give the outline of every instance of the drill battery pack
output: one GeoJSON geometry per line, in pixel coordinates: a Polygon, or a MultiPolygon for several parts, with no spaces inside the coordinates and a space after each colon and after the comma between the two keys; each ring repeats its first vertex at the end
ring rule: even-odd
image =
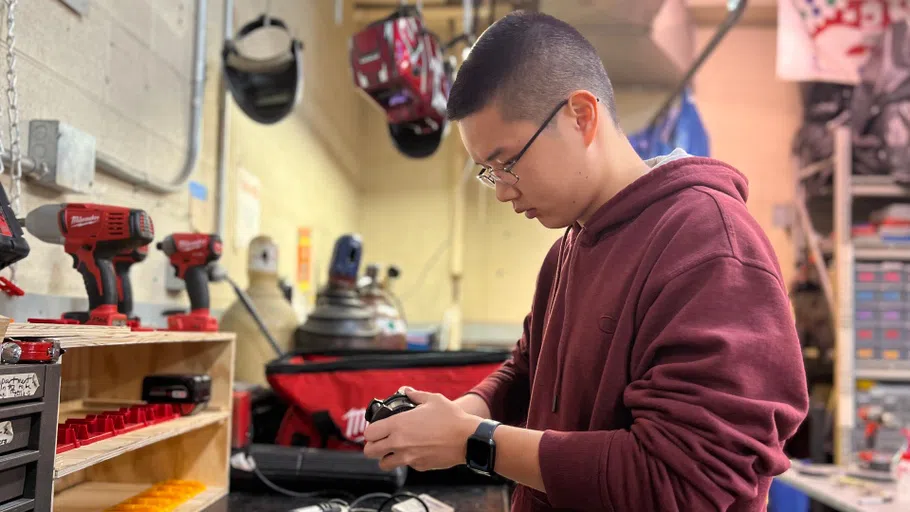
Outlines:
{"type": "Polygon", "coordinates": [[[204,374],[157,374],[147,376],[143,379],[142,392],[142,400],[150,404],[161,403],[166,403],[174,405],[179,405],[178,409],[183,416],[193,414],[205,408],[211,397],[211,376],[204,374]]]}

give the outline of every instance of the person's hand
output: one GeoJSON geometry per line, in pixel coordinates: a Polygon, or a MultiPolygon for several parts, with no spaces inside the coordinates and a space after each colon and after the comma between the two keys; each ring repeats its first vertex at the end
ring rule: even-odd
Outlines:
{"type": "Polygon", "coordinates": [[[460,406],[440,394],[418,391],[407,387],[400,389],[418,406],[412,410],[400,413],[368,425],[364,434],[365,442],[364,453],[367,457],[379,460],[381,469],[389,470],[402,466],[408,466],[419,471],[450,468],[465,462],[467,440],[474,432],[482,419],[465,412],[460,406]]]}

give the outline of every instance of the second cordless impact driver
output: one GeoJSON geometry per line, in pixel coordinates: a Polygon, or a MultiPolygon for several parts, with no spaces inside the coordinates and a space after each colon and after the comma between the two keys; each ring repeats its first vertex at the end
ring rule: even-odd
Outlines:
{"type": "Polygon", "coordinates": [[[154,229],[151,217],[143,210],[117,206],[85,203],[47,204],[31,211],[26,217],[25,224],[27,231],[37,238],[49,243],[63,245],[65,251],[72,256],[75,267],[83,277],[89,301],[89,311],[65,313],[62,320],[77,323],[99,325],[127,325],[127,317],[117,309],[119,299],[116,274],[112,260],[120,252],[150,244],[154,238],[154,229]]]}
{"type": "Polygon", "coordinates": [[[127,316],[128,325],[134,330],[153,330],[150,328],[142,327],[140,319],[133,314],[133,300],[130,276],[130,269],[134,264],[142,262],[147,258],[149,250],[149,245],[145,245],[135,248],[131,248],[120,252],[113,258],[113,262],[117,281],[118,303],[118,311],[127,316]]]}
{"type": "Polygon", "coordinates": [[[175,270],[178,278],[184,280],[189,297],[191,311],[187,314],[178,313],[168,316],[168,329],[179,331],[218,331],[218,321],[210,315],[209,294],[208,286],[209,282],[208,265],[220,258],[222,251],[222,242],[217,234],[176,233],[169,236],[157,244],[157,248],[166,254],[175,270]]]}

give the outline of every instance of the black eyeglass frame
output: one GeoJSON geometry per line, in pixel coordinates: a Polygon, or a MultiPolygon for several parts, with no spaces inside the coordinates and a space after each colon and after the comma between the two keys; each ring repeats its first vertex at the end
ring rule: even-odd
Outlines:
{"type": "MultiPolygon", "coordinates": [[[[527,151],[538,137],[549,124],[560,110],[569,103],[569,99],[564,99],[556,106],[520,151],[501,169],[496,169],[480,164],[481,169],[476,177],[480,181],[488,187],[495,188],[496,181],[501,181],[501,178],[495,178],[494,172],[503,172],[507,173],[513,177],[515,181],[509,185],[517,184],[520,178],[512,170],[521,158],[527,151]]],[[[597,98],[598,103],[600,98],[597,98]]]]}

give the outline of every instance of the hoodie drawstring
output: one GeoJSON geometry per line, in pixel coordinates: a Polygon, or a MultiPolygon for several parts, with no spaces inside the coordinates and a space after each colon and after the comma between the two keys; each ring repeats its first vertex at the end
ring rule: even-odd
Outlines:
{"type": "MultiPolygon", "coordinates": [[[[557,412],[559,404],[559,396],[561,388],[562,376],[562,368],[566,342],[560,337],[559,345],[557,348],[557,368],[556,379],[554,383],[552,407],[551,409],[553,413],[557,412]]],[[[570,272],[570,266],[574,256],[577,239],[573,244],[568,247],[568,253],[562,258],[558,265],[555,287],[554,302],[559,299],[555,296],[559,293],[559,286],[562,280],[564,266],[570,272]]],[[[561,244],[560,253],[563,254],[567,238],[572,229],[571,224],[566,230],[561,244]]],[[[563,323],[560,327],[561,331],[565,329],[565,325],[563,323]]],[[[565,283],[568,288],[570,280],[565,283]]],[[[568,291],[563,296],[568,297],[568,291]]],[[[567,307],[564,303],[563,307],[567,307]]]]}

